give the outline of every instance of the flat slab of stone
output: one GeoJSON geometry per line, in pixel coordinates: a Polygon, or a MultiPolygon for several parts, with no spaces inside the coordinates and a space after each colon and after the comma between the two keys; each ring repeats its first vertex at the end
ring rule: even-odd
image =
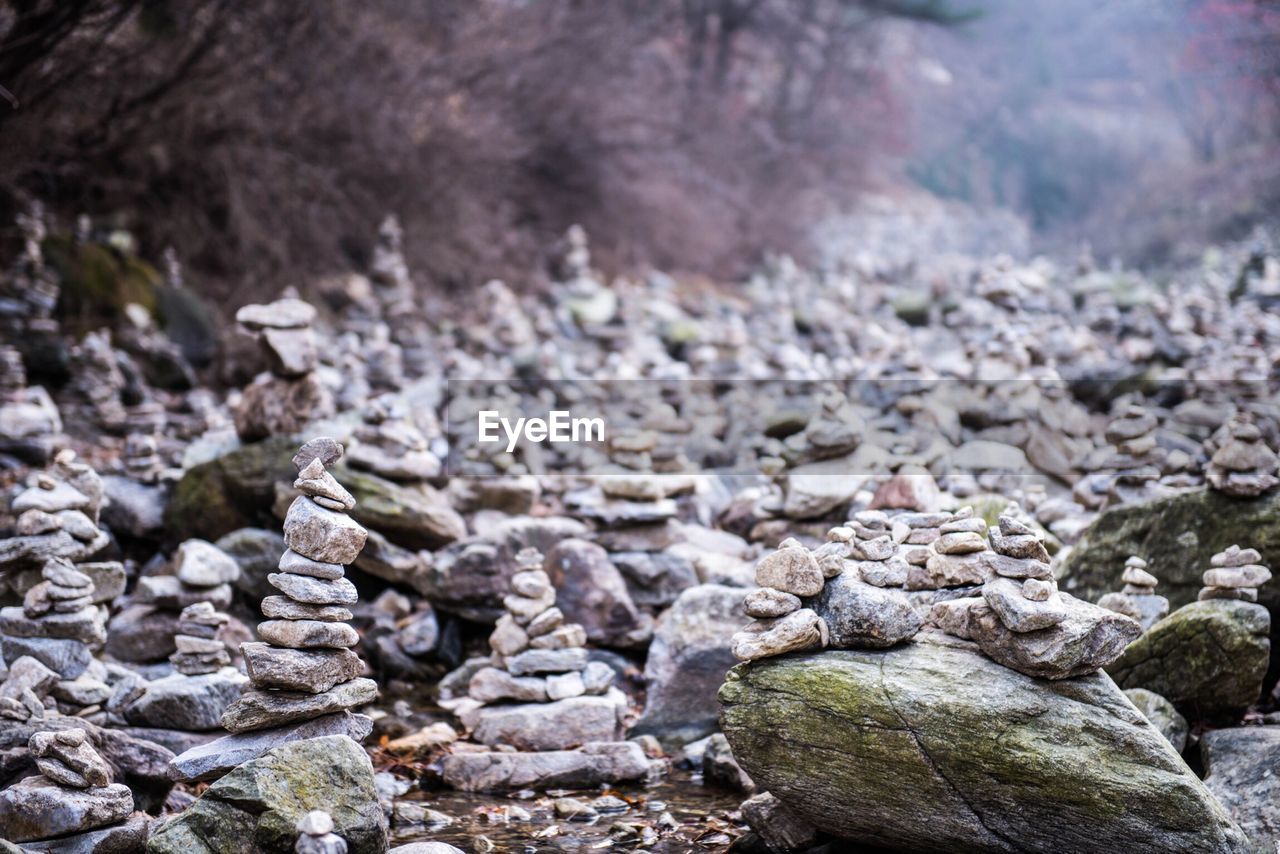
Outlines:
{"type": "Polygon", "coordinates": [[[30,656],[57,673],[65,679],[73,679],[83,674],[92,660],[92,651],[84,644],[75,640],[40,638],[25,638],[0,636],[0,656],[7,661],[13,661],[23,656],[30,656]]]}
{"type": "Polygon", "coordinates": [[[61,787],[37,774],[23,779],[0,792],[0,838],[16,842],[43,839],[94,829],[123,820],[133,812],[133,795],[128,787],[117,782],[101,788],[75,789],[61,787]]]}
{"type": "Polygon", "coordinates": [[[269,750],[290,742],[332,735],[345,735],[360,743],[371,733],[373,722],[368,716],[344,712],[323,716],[298,723],[250,732],[231,734],[194,747],[180,754],[171,761],[171,775],[175,780],[185,782],[207,781],[219,778],[243,763],[258,758],[269,750]]]}
{"type": "Polygon", "coordinates": [[[376,699],[378,692],[377,683],[367,678],[358,678],[338,685],[328,691],[316,694],[294,691],[262,691],[254,689],[246,690],[238,701],[232,704],[222,716],[222,724],[229,732],[245,732],[309,719],[366,705],[376,699]]]}
{"type": "Polygon", "coordinates": [[[626,704],[615,690],[604,696],[580,696],[552,702],[487,707],[479,711],[473,730],[473,737],[479,743],[491,746],[508,745],[524,751],[550,751],[567,749],[591,742],[616,741],[622,736],[621,716],[626,704]]]}
{"type": "Polygon", "coordinates": [[[883,849],[961,852],[1057,852],[1077,854],[1107,850],[1156,854],[1173,851],[1245,852],[1245,835],[1160,733],[1129,702],[1104,673],[1058,682],[1031,678],[997,664],[976,651],[919,641],[883,651],[825,651],[738,665],[720,691],[722,726],[738,762],[754,781],[816,827],[839,838],[883,849]]]}
{"type": "Polygon", "coordinates": [[[168,728],[198,732],[216,730],[221,726],[221,717],[228,706],[239,698],[248,680],[231,667],[214,673],[191,677],[176,675],[149,683],[145,693],[126,708],[124,714],[129,723],[136,726],[168,728]]]}
{"type": "Polygon", "coordinates": [[[49,840],[24,842],[22,847],[24,852],[50,852],[54,854],[106,854],[110,852],[130,852],[143,850],[154,820],[144,812],[135,812],[122,822],[98,829],[64,836],[49,840]]]}
{"type": "Polygon", "coordinates": [[[549,751],[530,753],[495,752],[450,754],[443,759],[443,778],[447,785],[457,790],[502,792],[528,788],[540,790],[555,788],[586,788],[600,785],[644,780],[652,766],[638,743],[631,742],[588,743],[578,750],[549,751]]]}
{"type": "Polygon", "coordinates": [[[263,643],[245,643],[240,647],[249,677],[256,687],[320,693],[338,684],[356,678],[363,670],[363,664],[353,651],[324,649],[306,650],[279,648],[263,643]]]}

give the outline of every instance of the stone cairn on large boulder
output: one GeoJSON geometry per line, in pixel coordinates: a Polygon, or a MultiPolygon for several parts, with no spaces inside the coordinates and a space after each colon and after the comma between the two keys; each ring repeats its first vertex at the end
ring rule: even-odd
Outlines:
{"type": "MultiPolygon", "coordinates": [[[[31,734],[29,748],[39,773],[25,778],[0,792],[0,837],[13,842],[34,842],[121,824],[134,812],[133,794],[127,786],[112,782],[110,767],[89,742],[84,730],[72,728],[53,732],[44,731],[31,734]]],[[[74,839],[66,839],[66,848],[51,848],[46,850],[100,850],[91,844],[81,848],[74,839]]],[[[107,845],[103,850],[118,850],[107,845]]]]}
{"type": "Polygon", "coordinates": [[[285,298],[265,305],[246,305],[236,312],[236,320],[249,333],[255,335],[266,359],[269,371],[261,374],[243,391],[241,401],[234,414],[236,430],[242,440],[252,441],[274,435],[286,435],[301,432],[311,420],[333,415],[334,409],[332,395],[316,374],[319,357],[314,333],[311,328],[316,312],[310,304],[296,298],[285,298]]]}
{"type": "Polygon", "coordinates": [[[1234,599],[1253,603],[1257,602],[1259,587],[1271,579],[1271,571],[1261,563],[1261,555],[1256,549],[1248,548],[1242,549],[1237,544],[1211,557],[1211,567],[1202,574],[1203,586],[1197,597],[1200,601],[1216,599],[1234,599]]]}
{"type": "Polygon", "coordinates": [[[1123,614],[1137,620],[1145,631],[1169,613],[1170,607],[1168,599],[1155,593],[1159,580],[1147,570],[1147,562],[1138,556],[1132,555],[1126,559],[1122,576],[1123,587],[1121,591],[1106,594],[1097,601],[1100,607],[1123,614]]]}
{"type": "Polygon", "coordinates": [[[756,583],[760,586],[748,594],[744,602],[744,612],[754,619],[731,639],[732,654],[741,661],[749,661],[795,651],[825,647],[829,639],[829,631],[826,623],[813,609],[802,607],[802,597],[814,597],[822,592],[826,579],[823,568],[813,553],[794,538],[788,538],[772,553],[761,558],[756,567],[756,583]]]}
{"type": "Polygon", "coordinates": [[[1213,454],[1206,470],[1206,479],[1213,489],[1234,497],[1255,497],[1276,487],[1280,482],[1276,474],[1279,461],[1275,452],[1267,445],[1258,426],[1250,421],[1237,418],[1227,425],[1228,435],[1213,454]]]}
{"type": "Polygon", "coordinates": [[[515,749],[521,752],[456,752],[444,759],[444,780],[456,789],[495,790],[552,785],[588,786],[647,778],[653,769],[638,744],[621,741],[627,700],[613,685],[614,673],[607,664],[589,661],[584,628],[579,624],[567,622],[556,604],[556,592],[542,566],[543,556],[532,547],[516,553],[517,569],[511,580],[511,593],[503,599],[506,613],[500,617],[490,638],[491,665],[477,671],[470,680],[467,697],[449,704],[478,743],[493,749],[515,749]]]}
{"type": "Polygon", "coordinates": [[[1027,675],[1057,680],[1092,672],[1114,661],[1143,630],[1136,620],[1076,599],[1057,590],[1046,550],[1033,529],[1010,515],[1003,515],[990,537],[994,552],[974,553],[995,574],[981,586],[981,597],[968,597],[935,603],[930,618],[945,633],[976,642],[981,650],[995,661],[1027,675]]]}
{"type": "Polygon", "coordinates": [[[5,661],[13,662],[24,656],[30,656],[55,672],[64,680],[74,680],[86,671],[93,659],[93,653],[106,642],[105,611],[93,602],[94,585],[90,577],[78,571],[65,559],[53,558],[46,563],[42,573],[42,581],[28,590],[22,605],[0,609],[0,649],[5,661]]]}
{"type": "Polygon", "coordinates": [[[268,575],[268,581],[282,593],[265,598],[260,609],[268,619],[257,626],[262,642],[243,644],[241,648],[252,687],[223,714],[223,726],[235,734],[303,721],[356,708],[373,701],[377,695],[377,683],[361,676],[365,666],[353,649],[360,637],[347,621],[353,617],[348,607],[359,599],[354,585],[345,578],[345,565],[353,562],[366,542],[367,531],[345,513],[355,506],[354,498],[325,470],[341,458],[343,447],[329,438],[309,441],[293,459],[300,473],[293,486],[302,493],[289,508],[283,525],[287,549],[279,561],[279,572],[268,575]]]}
{"type": "Polygon", "coordinates": [[[295,854],[347,854],[348,848],[346,841],[333,832],[335,827],[332,815],[322,810],[312,810],[297,821],[295,828],[299,835],[294,847],[295,854]]]}

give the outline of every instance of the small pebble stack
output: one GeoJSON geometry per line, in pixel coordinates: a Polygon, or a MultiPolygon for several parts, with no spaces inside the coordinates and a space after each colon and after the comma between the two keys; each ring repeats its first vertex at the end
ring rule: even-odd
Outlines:
{"type": "Polygon", "coordinates": [[[1155,591],[1159,580],[1147,570],[1147,562],[1138,556],[1134,555],[1127,558],[1122,576],[1124,587],[1122,591],[1105,594],[1098,602],[1099,606],[1131,617],[1139,622],[1145,631],[1169,613],[1170,607],[1168,600],[1164,597],[1156,595],[1155,591]]]}
{"type": "Polygon", "coordinates": [[[822,592],[826,576],[815,555],[795,539],[788,538],[772,553],[760,559],[756,567],[756,582],[760,587],[748,594],[743,608],[753,621],[732,637],[731,646],[732,654],[740,660],[749,661],[794,651],[825,647],[830,639],[827,625],[813,609],[801,607],[800,598],[816,596],[822,592]]]}
{"type": "Polygon", "coordinates": [[[377,698],[377,684],[360,676],[365,666],[353,649],[360,637],[346,621],[353,617],[348,607],[358,600],[356,588],[345,576],[344,565],[353,562],[365,544],[367,531],[344,513],[354,507],[354,499],[325,469],[342,458],[343,447],[333,439],[321,438],[308,441],[292,460],[300,474],[293,486],[302,493],[290,506],[283,525],[287,548],[279,562],[280,572],[269,574],[268,581],[283,594],[265,597],[260,608],[268,619],[257,626],[262,642],[242,644],[241,649],[252,686],[222,716],[222,725],[234,734],[312,719],[364,705],[377,698]]]}
{"type": "Polygon", "coordinates": [[[1278,460],[1276,453],[1266,444],[1257,425],[1247,420],[1238,418],[1227,425],[1228,437],[1214,453],[1206,470],[1206,478],[1213,489],[1234,497],[1255,497],[1275,488],[1280,482],[1277,472],[1278,460]]]}
{"type": "Polygon", "coordinates": [[[1271,571],[1261,563],[1261,554],[1254,548],[1241,549],[1238,545],[1232,545],[1228,549],[1211,557],[1211,568],[1203,573],[1202,579],[1204,586],[1198,595],[1198,600],[1233,599],[1249,602],[1257,602],[1259,587],[1271,579],[1271,571]]]}
{"type": "Polygon", "coordinates": [[[304,815],[296,824],[296,829],[300,835],[295,845],[295,854],[346,854],[348,847],[345,841],[333,832],[334,823],[330,813],[320,810],[314,810],[304,815]]]}
{"type": "Polygon", "coordinates": [[[585,694],[596,695],[606,693],[613,682],[613,670],[601,662],[588,662],[585,629],[579,624],[566,622],[556,603],[556,592],[542,566],[544,558],[535,548],[524,548],[516,555],[517,569],[511,580],[511,594],[504,598],[506,613],[497,622],[489,640],[493,666],[478,671],[471,679],[468,692],[471,699],[483,705],[505,701],[528,702],[551,702],[585,694]]]}
{"type": "Polygon", "coordinates": [[[66,559],[54,558],[47,561],[41,574],[43,580],[29,589],[21,607],[0,608],[0,634],[4,635],[3,642],[4,657],[12,661],[24,655],[30,655],[59,674],[65,680],[75,679],[84,672],[92,658],[92,651],[103,646],[107,636],[104,610],[93,603],[94,585],[90,577],[76,570],[66,559]]]}
{"type": "Polygon", "coordinates": [[[1067,613],[1061,602],[1049,563],[1049,556],[1044,546],[1032,529],[1010,515],[1000,516],[998,527],[991,531],[991,546],[996,553],[1013,560],[996,564],[997,576],[984,584],[982,594],[988,605],[1011,632],[1021,633],[1034,631],[1056,625],[1066,619],[1067,613]]]}
{"type": "Polygon", "coordinates": [[[189,539],[179,546],[174,557],[175,574],[144,576],[138,579],[135,592],[138,602],[160,611],[177,615],[190,606],[200,603],[209,604],[215,611],[227,608],[231,604],[233,593],[232,585],[240,576],[239,564],[231,557],[211,543],[198,539],[189,539]]]}
{"type": "Polygon", "coordinates": [[[1125,502],[1138,499],[1161,475],[1166,452],[1158,446],[1155,433],[1159,421],[1142,406],[1131,405],[1106,427],[1105,438],[1114,447],[1114,453],[1105,461],[1105,468],[1115,471],[1109,497],[1114,501],[1125,502]]]}
{"type": "Polygon", "coordinates": [[[200,602],[185,607],[179,617],[178,632],[175,637],[176,651],[169,659],[177,672],[190,676],[212,673],[231,663],[231,657],[225,643],[218,639],[218,630],[230,620],[228,614],[217,611],[210,602],[200,602]]]}
{"type": "Polygon", "coordinates": [[[952,587],[979,585],[990,579],[993,573],[983,553],[987,551],[986,521],[975,515],[972,507],[966,506],[953,513],[903,514],[894,519],[909,526],[906,543],[929,542],[926,548],[908,548],[904,557],[910,568],[905,586],[909,590],[933,590],[952,587]]]}
{"type": "Polygon", "coordinates": [[[313,306],[299,299],[287,297],[265,305],[255,304],[242,307],[236,312],[236,319],[243,329],[256,337],[269,368],[244,389],[240,403],[234,413],[236,431],[244,441],[301,432],[310,420],[332,415],[334,407],[332,395],[315,373],[320,358],[312,325],[316,312],[313,306]]]}
{"type": "MultiPolygon", "coordinates": [[[[65,730],[37,732],[31,735],[28,746],[38,774],[26,777],[0,792],[0,836],[12,842],[32,842],[110,826],[123,821],[133,813],[133,796],[128,786],[112,782],[110,767],[89,742],[84,730],[70,728],[65,730]]],[[[55,847],[47,850],[79,850],[70,839],[67,848],[55,847]]]]}
{"type": "MultiPolygon", "coordinates": [[[[888,516],[881,511],[872,510],[857,513],[849,526],[833,529],[828,535],[843,538],[846,532],[853,533],[853,538],[845,541],[849,544],[849,555],[862,581],[877,587],[902,587],[906,582],[910,566],[898,553],[898,542],[909,534],[910,529],[903,525],[891,526],[888,516]]],[[[824,560],[821,556],[819,560],[827,577],[833,577],[824,560]]]]}
{"type": "Polygon", "coordinates": [[[374,399],[364,411],[364,423],[353,432],[355,441],[347,452],[348,464],[353,468],[371,472],[381,477],[398,482],[411,482],[427,480],[437,475],[441,467],[440,461],[430,452],[427,438],[411,421],[393,410],[389,402],[374,399]]]}

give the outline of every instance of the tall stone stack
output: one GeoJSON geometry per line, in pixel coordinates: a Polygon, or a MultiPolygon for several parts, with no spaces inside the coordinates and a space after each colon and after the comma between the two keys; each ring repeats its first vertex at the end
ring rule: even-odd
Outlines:
{"type": "Polygon", "coordinates": [[[146,819],[123,824],[133,813],[133,795],[128,786],[112,782],[110,767],[89,742],[85,730],[70,728],[57,731],[43,731],[32,734],[28,746],[39,773],[24,778],[0,792],[0,838],[19,843],[58,839],[59,847],[38,846],[39,850],[139,850],[146,838],[146,819]],[[101,829],[117,827],[117,833],[103,833],[101,829]],[[87,834],[82,837],[68,834],[87,834]]]}
{"type": "Polygon", "coordinates": [[[613,686],[614,673],[607,664],[589,661],[584,628],[579,624],[567,622],[556,604],[556,591],[542,567],[543,557],[536,549],[526,548],[517,553],[517,570],[511,580],[511,592],[504,600],[505,615],[500,617],[490,638],[491,664],[472,675],[466,698],[450,705],[477,742],[494,751],[457,753],[445,758],[443,773],[447,784],[465,790],[500,790],[529,787],[598,785],[646,778],[652,767],[638,744],[621,741],[627,697],[613,686]]]}
{"type": "Polygon", "coordinates": [[[1257,603],[1259,587],[1271,579],[1271,571],[1261,563],[1261,555],[1256,549],[1248,548],[1242,549],[1236,544],[1211,557],[1211,568],[1205,571],[1202,579],[1204,586],[1197,596],[1198,600],[1231,599],[1257,603]]]}
{"type": "Polygon", "coordinates": [[[218,638],[219,629],[229,622],[229,616],[215,609],[212,603],[206,601],[193,604],[184,608],[179,617],[175,644],[176,650],[169,660],[177,671],[183,675],[194,676],[214,673],[231,663],[231,656],[224,641],[218,638]]]}
{"type": "Polygon", "coordinates": [[[1142,499],[1160,478],[1167,453],[1158,446],[1155,433],[1159,421],[1142,406],[1130,405],[1106,427],[1105,438],[1113,446],[1114,452],[1105,462],[1106,468],[1114,472],[1107,499],[1112,502],[1126,503],[1142,499]]]}
{"type": "Polygon", "coordinates": [[[965,506],[953,513],[902,514],[894,519],[908,525],[907,544],[928,542],[924,548],[908,548],[904,557],[910,568],[905,586],[910,591],[925,591],[985,584],[993,575],[989,559],[984,553],[988,549],[986,537],[987,525],[983,519],[974,515],[973,507],[965,506]]]}
{"type": "Polygon", "coordinates": [[[90,416],[101,428],[110,433],[118,434],[123,432],[127,421],[127,412],[121,397],[126,381],[117,361],[109,330],[102,329],[87,333],[78,345],[72,348],[71,355],[73,366],[74,385],[77,391],[87,403],[90,416]]]}
{"type": "Polygon", "coordinates": [[[316,312],[311,305],[299,299],[286,298],[264,305],[246,305],[236,312],[236,321],[247,331],[255,336],[268,365],[268,371],[261,374],[243,391],[241,401],[234,414],[236,430],[242,440],[253,441],[273,435],[295,434],[302,431],[311,420],[331,416],[335,410],[332,396],[316,374],[319,356],[312,325],[316,312]]]}
{"type": "Polygon", "coordinates": [[[93,660],[93,653],[106,642],[105,611],[93,602],[94,585],[90,577],[78,571],[65,559],[53,558],[46,563],[42,572],[42,581],[27,590],[22,606],[0,608],[0,651],[6,661],[14,661],[23,656],[30,656],[58,674],[64,680],[73,680],[82,675],[93,660]]]}
{"type": "Polygon", "coordinates": [[[1267,445],[1257,425],[1240,417],[1227,424],[1227,437],[1214,452],[1206,470],[1206,479],[1213,489],[1234,497],[1255,497],[1280,485],[1277,468],[1280,463],[1275,452],[1267,445]]]}
{"type": "Polygon", "coordinates": [[[1122,576],[1123,587],[1121,591],[1106,594],[1097,601],[1099,606],[1131,617],[1139,622],[1145,631],[1169,613],[1170,607],[1168,599],[1155,593],[1159,581],[1148,569],[1147,561],[1133,554],[1126,561],[1122,576]]]}
{"type": "Polygon", "coordinates": [[[353,649],[360,637],[347,622],[353,617],[348,607],[359,599],[354,585],[345,578],[345,565],[353,562],[364,545],[368,532],[345,513],[355,506],[354,499],[325,469],[342,458],[342,446],[329,438],[309,441],[293,459],[300,474],[293,486],[302,493],[290,506],[284,522],[286,549],[279,562],[279,572],[268,575],[268,581],[282,593],[264,598],[261,608],[266,620],[257,626],[261,642],[243,644],[241,648],[252,687],[223,714],[223,726],[235,734],[304,721],[362,706],[377,698],[377,683],[361,676],[365,666],[353,649]]]}

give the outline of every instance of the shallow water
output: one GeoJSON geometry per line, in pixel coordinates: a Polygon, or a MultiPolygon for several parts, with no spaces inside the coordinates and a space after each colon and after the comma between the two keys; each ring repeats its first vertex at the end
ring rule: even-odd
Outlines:
{"type": "Polygon", "coordinates": [[[451,791],[414,793],[405,797],[453,817],[453,823],[437,830],[412,827],[392,828],[393,844],[431,840],[448,842],[467,852],[584,852],[588,851],[723,852],[744,829],[727,816],[736,811],[745,795],[702,785],[699,776],[673,769],[659,784],[543,793],[520,793],[510,796],[474,794],[451,791]],[[606,793],[629,803],[625,811],[601,814],[592,822],[572,821],[556,816],[553,804],[556,797],[572,797],[588,803],[606,793]],[[676,825],[664,827],[659,818],[668,812],[676,825]],[[530,818],[509,815],[512,807],[528,811],[530,818]],[[641,833],[651,827],[658,837],[645,842],[641,833]],[[637,832],[623,833],[617,824],[635,825],[637,832]]]}

